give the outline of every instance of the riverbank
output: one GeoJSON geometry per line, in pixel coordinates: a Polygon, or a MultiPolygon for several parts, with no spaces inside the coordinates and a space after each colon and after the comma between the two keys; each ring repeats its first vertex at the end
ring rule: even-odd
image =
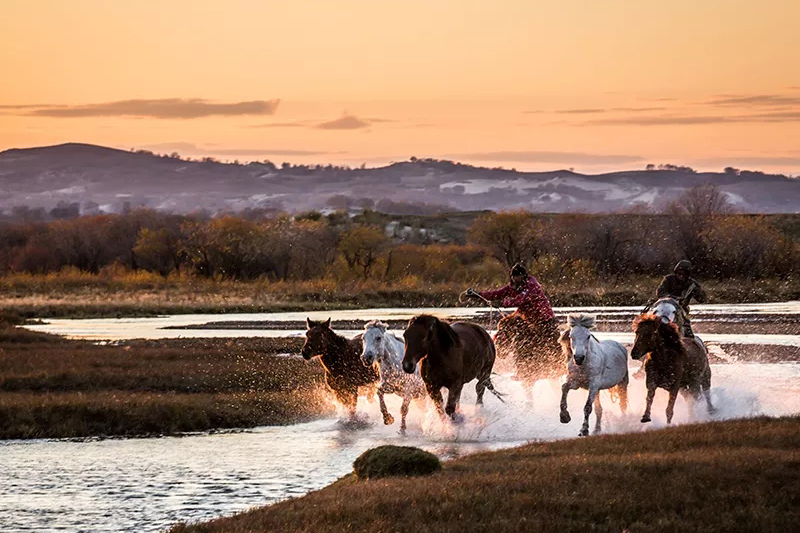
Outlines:
{"type": "Polygon", "coordinates": [[[188,339],[157,341],[133,341],[117,346],[103,346],[81,341],[73,341],[8,326],[0,326],[0,433],[0,439],[60,438],[167,435],[206,430],[296,423],[333,413],[334,408],[325,395],[320,364],[279,354],[299,353],[302,341],[297,339],[188,339]]]}
{"type": "Polygon", "coordinates": [[[346,532],[418,531],[423,532],[592,531],[625,532],[676,531],[739,532],[792,530],[800,518],[800,451],[796,445],[800,438],[800,417],[760,418],[681,426],[635,434],[608,435],[533,444],[514,449],[478,454],[445,463],[442,472],[423,478],[390,478],[357,482],[350,476],[311,494],[229,517],[192,525],[178,524],[170,533],[234,533],[254,531],[305,532],[309,531],[346,532]]]}
{"type": "MultiPolygon", "coordinates": [[[[458,306],[458,294],[473,283],[425,283],[412,277],[397,283],[385,283],[375,280],[346,282],[324,279],[301,282],[272,282],[265,280],[239,282],[180,276],[163,277],[146,273],[93,275],[75,272],[45,275],[11,275],[0,278],[0,308],[9,319],[136,317],[170,314],[245,313],[347,309],[371,307],[439,307],[458,306]]],[[[598,280],[541,280],[553,306],[596,306],[645,305],[661,280],[660,276],[605,283],[598,280]]],[[[708,281],[703,283],[712,303],[776,302],[800,299],[800,279],[789,279],[708,281]]],[[[484,305],[479,302],[467,302],[468,305],[484,305]]]]}

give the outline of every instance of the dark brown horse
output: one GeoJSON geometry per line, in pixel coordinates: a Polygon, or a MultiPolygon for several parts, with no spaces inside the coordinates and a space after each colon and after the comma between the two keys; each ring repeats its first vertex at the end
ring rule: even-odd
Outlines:
{"type": "Polygon", "coordinates": [[[630,355],[634,359],[640,359],[649,353],[650,355],[645,364],[647,393],[645,410],[641,422],[649,422],[652,403],[657,388],[663,388],[669,392],[669,399],[666,411],[667,423],[671,423],[674,411],[674,406],[679,390],[686,399],[690,396],[697,400],[701,395],[705,397],[709,414],[715,411],[710,398],[711,372],[707,356],[694,339],[681,337],[675,324],[665,322],[658,316],[651,314],[642,314],[634,320],[635,341],[630,355]]]}
{"type": "Polygon", "coordinates": [[[330,329],[331,318],[323,322],[315,322],[307,318],[307,326],[306,339],[301,352],[304,359],[308,360],[318,355],[325,371],[325,380],[328,386],[334,393],[340,403],[349,410],[350,416],[354,417],[357,404],[359,386],[374,385],[378,380],[378,375],[372,366],[366,367],[361,361],[362,342],[360,334],[351,340],[337,334],[330,329]]]}
{"type": "Polygon", "coordinates": [[[413,374],[419,361],[421,375],[428,393],[440,413],[445,413],[455,420],[455,414],[464,384],[476,379],[477,404],[483,404],[483,394],[487,388],[500,398],[500,394],[495,391],[490,378],[496,355],[493,341],[487,332],[481,327],[475,324],[464,322],[446,323],[431,315],[420,315],[411,319],[404,333],[405,345],[403,364],[403,371],[413,374]],[[441,391],[442,386],[448,389],[447,407],[442,411],[443,398],[441,391]]]}

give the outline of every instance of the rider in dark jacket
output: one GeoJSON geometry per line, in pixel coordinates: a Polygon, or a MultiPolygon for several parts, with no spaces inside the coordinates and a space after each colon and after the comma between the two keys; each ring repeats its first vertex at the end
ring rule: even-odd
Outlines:
{"type": "Polygon", "coordinates": [[[688,316],[689,312],[689,303],[693,298],[699,303],[705,303],[707,300],[707,296],[697,281],[691,277],[692,263],[687,260],[682,260],[677,263],[673,270],[674,273],[664,277],[657,290],[656,298],[670,297],[676,299],[682,307],[686,315],[683,328],[683,335],[687,337],[694,337],[688,316]]]}

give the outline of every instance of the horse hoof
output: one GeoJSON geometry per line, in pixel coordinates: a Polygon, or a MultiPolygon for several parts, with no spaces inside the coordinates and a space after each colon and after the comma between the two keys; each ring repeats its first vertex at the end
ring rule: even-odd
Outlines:
{"type": "Polygon", "coordinates": [[[650,422],[651,420],[650,416],[644,416],[641,418],[641,422],[644,423],[650,422]]]}
{"type": "Polygon", "coordinates": [[[464,423],[465,419],[464,415],[463,415],[459,413],[453,413],[450,417],[453,423],[457,425],[460,425],[464,423]]]}
{"type": "Polygon", "coordinates": [[[580,438],[581,437],[588,436],[588,433],[589,435],[588,429],[581,429],[579,433],[580,438]]]}
{"type": "Polygon", "coordinates": [[[383,419],[385,425],[390,425],[394,423],[394,419],[392,415],[391,414],[387,414],[383,419]]]}
{"type": "Polygon", "coordinates": [[[562,411],[560,414],[560,421],[565,424],[570,422],[571,418],[570,414],[566,411],[562,411]]]}

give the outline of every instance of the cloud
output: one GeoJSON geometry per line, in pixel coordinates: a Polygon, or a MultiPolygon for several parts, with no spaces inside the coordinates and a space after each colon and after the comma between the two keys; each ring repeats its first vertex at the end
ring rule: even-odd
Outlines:
{"type": "Polygon", "coordinates": [[[644,161],[641,156],[623,155],[595,154],[577,152],[528,151],[496,151],[494,152],[484,152],[451,154],[445,157],[457,160],[469,159],[483,161],[512,162],[569,164],[618,164],[644,161]]]}
{"type": "Polygon", "coordinates": [[[752,95],[748,96],[720,95],[705,103],[709,105],[726,106],[738,106],[742,107],[759,106],[800,105],[800,96],[771,94],[769,95],[752,95]]]}
{"type": "Polygon", "coordinates": [[[261,100],[227,103],[217,103],[198,98],[188,99],[172,98],[148,100],[142,99],[72,106],[68,105],[50,106],[40,106],[27,114],[33,116],[64,118],[93,117],[132,117],[166,119],[189,119],[218,116],[269,115],[274,114],[281,100],[261,100]]]}
{"type": "Polygon", "coordinates": [[[299,149],[257,148],[227,148],[212,144],[197,145],[193,143],[185,142],[170,142],[168,143],[161,143],[141,145],[139,148],[156,152],[178,152],[184,155],[192,155],[203,156],[207,155],[220,156],[262,156],[266,155],[285,156],[300,156],[321,155],[347,152],[335,152],[299,149]]]}
{"type": "Polygon", "coordinates": [[[632,107],[619,107],[617,108],[613,108],[612,111],[621,112],[626,112],[635,113],[642,112],[663,111],[669,108],[663,107],[637,107],[639,108],[632,107]]]}
{"type": "Polygon", "coordinates": [[[573,109],[561,110],[555,111],[555,113],[562,114],[590,114],[603,113],[607,111],[604,109],[600,109],[590,108],[588,109],[573,109]]]}
{"type": "Polygon", "coordinates": [[[743,115],[675,115],[643,116],[601,119],[586,122],[582,125],[627,125],[648,126],[671,125],[691,125],[756,122],[771,122],[775,123],[786,122],[800,122],[800,111],[782,111],[777,112],[743,115]]]}
{"type": "Polygon", "coordinates": [[[800,166],[800,157],[784,156],[753,156],[735,157],[718,157],[699,160],[698,163],[705,165],[710,165],[729,166],[731,165],[756,167],[761,166],[785,166],[789,165],[796,166],[800,166]]]}
{"type": "Polygon", "coordinates": [[[192,152],[203,151],[198,146],[192,143],[184,142],[169,142],[167,143],[160,143],[143,145],[139,148],[156,152],[167,151],[174,151],[188,153],[192,152]]]}
{"type": "Polygon", "coordinates": [[[353,115],[345,115],[337,119],[320,123],[314,127],[318,129],[335,130],[351,130],[367,128],[371,125],[371,122],[359,118],[353,115]]]}

